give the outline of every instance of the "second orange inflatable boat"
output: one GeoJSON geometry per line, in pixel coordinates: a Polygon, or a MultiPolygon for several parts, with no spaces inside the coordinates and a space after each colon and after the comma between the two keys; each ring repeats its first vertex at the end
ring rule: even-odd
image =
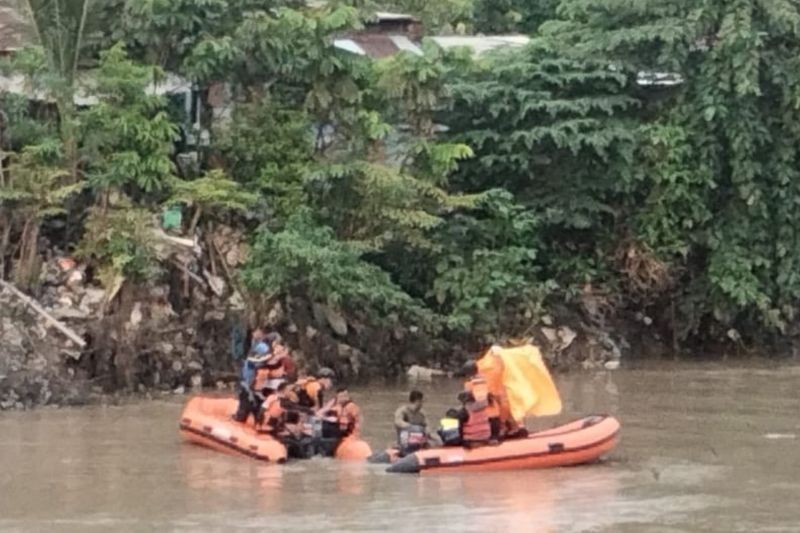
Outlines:
{"type": "Polygon", "coordinates": [[[496,446],[487,445],[470,449],[459,447],[445,447],[422,450],[399,459],[388,468],[388,472],[399,473],[423,473],[484,471],[541,468],[576,465],[596,461],[616,446],[620,424],[614,417],[600,415],[587,417],[553,429],[534,433],[526,438],[508,440],[496,446]]]}
{"type": "MultiPolygon", "coordinates": [[[[270,435],[258,432],[252,423],[240,423],[233,420],[230,415],[236,411],[238,403],[235,398],[216,398],[199,396],[190,399],[183,410],[179,426],[181,434],[186,441],[229,454],[243,456],[266,462],[283,463],[287,460],[287,449],[281,442],[270,435]]],[[[364,460],[372,454],[369,445],[359,438],[347,437],[340,442],[335,452],[335,458],[343,460],[364,460]]]]}

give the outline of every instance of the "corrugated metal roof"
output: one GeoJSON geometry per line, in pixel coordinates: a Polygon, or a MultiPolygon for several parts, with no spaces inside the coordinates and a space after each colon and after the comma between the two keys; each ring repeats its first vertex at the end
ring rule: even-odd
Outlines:
{"type": "Polygon", "coordinates": [[[337,39],[333,41],[335,47],[358,55],[366,55],[366,53],[356,42],[351,39],[337,39]]]}
{"type": "Polygon", "coordinates": [[[390,35],[389,38],[395,45],[400,50],[411,52],[418,55],[422,55],[422,51],[419,46],[413,43],[408,37],[400,35],[390,35]]]}
{"type": "Polygon", "coordinates": [[[366,52],[369,57],[376,58],[381,58],[388,57],[395,54],[400,50],[388,35],[378,34],[363,34],[350,37],[366,52]]]}
{"type": "Polygon", "coordinates": [[[409,14],[396,13],[386,12],[376,12],[375,15],[376,19],[380,21],[406,21],[413,22],[418,20],[417,18],[409,14]]]}
{"type": "MultiPolygon", "coordinates": [[[[337,48],[361,55],[366,55],[373,58],[383,58],[397,53],[402,50],[421,55],[422,51],[419,45],[405,35],[392,35],[363,33],[335,40],[334,44],[337,48]]],[[[508,36],[458,36],[432,37],[433,41],[443,48],[466,47],[472,49],[475,54],[479,55],[495,48],[507,46],[518,47],[526,45],[530,40],[527,36],[510,35],[508,36]]]]}
{"type": "Polygon", "coordinates": [[[519,47],[527,45],[530,41],[529,37],[522,35],[493,35],[489,36],[438,36],[430,38],[441,47],[446,49],[449,48],[466,47],[472,49],[474,53],[478,55],[497,48],[506,46],[519,47]]]}
{"type": "MultiPolygon", "coordinates": [[[[24,75],[19,74],[7,75],[0,75],[0,93],[8,93],[26,95],[30,100],[47,101],[53,101],[53,97],[43,90],[33,91],[24,75]]],[[[192,82],[172,73],[167,73],[164,79],[157,83],[151,83],[146,88],[146,94],[163,96],[165,95],[185,93],[192,90],[192,82]]],[[[80,76],[78,89],[74,96],[74,104],[81,106],[95,105],[98,101],[96,97],[90,94],[90,88],[94,83],[92,72],[83,72],[80,76]]]]}
{"type": "Polygon", "coordinates": [[[654,86],[669,87],[679,85],[683,83],[683,77],[677,73],[655,72],[649,72],[643,71],[638,73],[637,78],[637,84],[641,86],[654,86]]]}
{"type": "Polygon", "coordinates": [[[368,56],[377,59],[387,57],[395,54],[401,51],[406,51],[420,55],[422,54],[422,50],[407,37],[402,35],[366,34],[359,34],[344,38],[334,40],[334,46],[338,48],[355,54],[368,56]]]}

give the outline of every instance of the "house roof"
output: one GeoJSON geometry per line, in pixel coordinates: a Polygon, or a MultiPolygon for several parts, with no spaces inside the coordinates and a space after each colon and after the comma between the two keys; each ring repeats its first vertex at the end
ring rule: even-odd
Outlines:
{"type": "Polygon", "coordinates": [[[375,12],[375,18],[379,21],[400,21],[417,22],[420,20],[415,17],[411,15],[407,14],[400,13],[382,12],[375,12]]]}
{"type": "MultiPolygon", "coordinates": [[[[30,100],[47,101],[53,101],[52,97],[45,91],[32,88],[24,76],[19,74],[12,75],[0,75],[0,94],[7,93],[26,95],[30,100]]],[[[164,78],[147,86],[146,90],[147,94],[162,96],[170,94],[186,93],[192,90],[192,82],[172,73],[167,73],[164,78]]],[[[92,75],[89,71],[81,76],[79,82],[79,87],[74,97],[74,104],[81,106],[89,106],[97,103],[97,98],[89,93],[88,89],[93,83],[92,75]]]]}
{"type": "Polygon", "coordinates": [[[476,56],[484,53],[500,47],[521,47],[527,45],[530,41],[529,37],[522,35],[488,35],[484,36],[435,36],[430,38],[437,44],[444,49],[463,47],[470,48],[476,56]]]}
{"type": "Polygon", "coordinates": [[[356,34],[343,38],[334,40],[335,47],[349,52],[373,58],[382,58],[390,56],[402,51],[406,51],[420,55],[422,52],[419,46],[410,40],[407,36],[401,35],[371,34],[356,34]]]}
{"type": "MultiPolygon", "coordinates": [[[[402,35],[372,34],[354,34],[334,41],[334,45],[338,48],[349,52],[374,58],[383,58],[402,51],[406,51],[420,55],[422,51],[419,44],[412,41],[408,36],[402,35]]],[[[475,54],[479,55],[494,49],[507,46],[518,47],[526,45],[530,40],[527,36],[511,35],[498,35],[496,36],[451,36],[431,37],[432,41],[441,47],[446,49],[460,47],[470,48],[475,54]]]]}

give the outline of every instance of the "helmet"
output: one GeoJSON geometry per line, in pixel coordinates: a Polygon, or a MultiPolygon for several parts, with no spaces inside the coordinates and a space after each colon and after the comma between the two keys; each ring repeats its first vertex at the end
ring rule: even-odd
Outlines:
{"type": "Polygon", "coordinates": [[[477,365],[475,361],[470,360],[464,363],[460,371],[460,375],[464,377],[470,377],[476,374],[478,370],[477,365]]]}
{"type": "Polygon", "coordinates": [[[320,378],[325,378],[334,379],[335,377],[335,373],[331,368],[325,367],[321,367],[317,373],[317,377],[320,378]]]}
{"type": "Polygon", "coordinates": [[[264,342],[260,342],[255,345],[254,350],[255,354],[260,355],[265,355],[269,353],[269,349],[268,345],[264,342]]]}
{"type": "Polygon", "coordinates": [[[265,341],[271,344],[275,342],[279,342],[280,343],[282,342],[282,338],[280,334],[276,332],[271,332],[265,336],[265,341]]]}

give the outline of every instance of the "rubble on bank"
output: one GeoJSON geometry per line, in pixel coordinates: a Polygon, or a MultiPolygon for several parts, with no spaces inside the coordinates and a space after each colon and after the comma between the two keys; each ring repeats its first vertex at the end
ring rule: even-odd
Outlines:
{"type": "Polygon", "coordinates": [[[92,276],[91,269],[69,257],[56,257],[44,264],[37,293],[28,296],[4,281],[0,288],[0,409],[21,408],[50,404],[83,403],[98,395],[119,391],[140,392],[147,390],[188,391],[207,385],[223,386],[236,380],[230,353],[231,327],[244,319],[244,300],[226,274],[239,266],[246,256],[235,232],[224,229],[210,238],[208,246],[218,250],[211,259],[207,248],[191,240],[164,234],[159,235],[159,255],[166,268],[160,284],[137,285],[120,277],[104,288],[92,276]]]}
{"type": "MultiPolygon", "coordinates": [[[[406,374],[412,380],[427,380],[453,374],[472,353],[464,347],[436,345],[414,332],[365,327],[363,317],[348,316],[333,307],[291,298],[263,307],[243,296],[234,273],[248,257],[242,233],[222,226],[202,240],[164,234],[157,235],[165,271],[159,284],[140,285],[121,278],[103,287],[87,267],[69,257],[57,256],[44,264],[38,291],[27,296],[5,281],[0,286],[0,409],[85,403],[109,393],[160,391],[181,394],[207,387],[230,390],[236,382],[234,352],[244,350],[248,325],[264,325],[283,333],[301,367],[332,366],[343,379],[406,374]]],[[[539,345],[552,368],[616,369],[628,344],[595,326],[573,321],[569,327],[546,315],[527,340],[539,345]]],[[[518,339],[497,339],[501,343],[522,342],[518,339]]]]}

